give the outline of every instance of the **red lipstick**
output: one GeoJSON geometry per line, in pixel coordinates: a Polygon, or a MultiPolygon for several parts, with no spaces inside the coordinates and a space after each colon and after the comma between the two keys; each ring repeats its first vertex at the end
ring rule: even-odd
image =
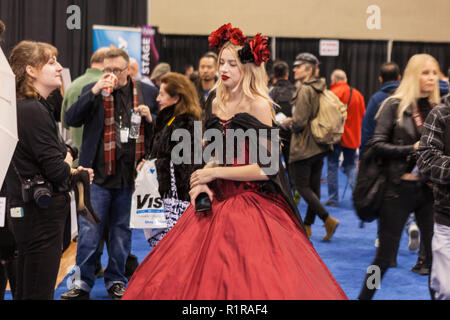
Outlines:
{"type": "Polygon", "coordinates": [[[229,77],[225,75],[222,75],[221,77],[223,81],[227,81],[225,80],[229,79],[229,77]]]}

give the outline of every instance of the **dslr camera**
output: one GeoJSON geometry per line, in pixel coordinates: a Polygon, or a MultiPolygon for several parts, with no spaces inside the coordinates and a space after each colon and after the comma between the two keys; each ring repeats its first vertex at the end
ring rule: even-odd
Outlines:
{"type": "Polygon", "coordinates": [[[29,179],[25,180],[22,184],[22,197],[24,202],[28,203],[34,200],[38,207],[43,208],[47,208],[51,205],[52,195],[52,188],[51,184],[45,181],[42,176],[38,175],[33,178],[34,179],[29,179]]]}

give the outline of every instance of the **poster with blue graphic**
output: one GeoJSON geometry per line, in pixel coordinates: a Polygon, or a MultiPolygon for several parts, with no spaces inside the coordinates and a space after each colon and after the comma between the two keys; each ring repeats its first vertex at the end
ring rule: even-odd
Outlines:
{"type": "Polygon", "coordinates": [[[93,25],[93,48],[94,52],[98,49],[102,47],[108,47],[111,45],[124,50],[128,53],[129,57],[136,59],[140,67],[141,65],[141,52],[142,32],[141,28],[119,27],[111,26],[93,25]]]}

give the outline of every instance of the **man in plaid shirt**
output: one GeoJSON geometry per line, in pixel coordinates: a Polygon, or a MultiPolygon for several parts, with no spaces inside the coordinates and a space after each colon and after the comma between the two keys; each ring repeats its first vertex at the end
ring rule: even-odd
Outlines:
{"type": "Polygon", "coordinates": [[[417,164],[422,176],[430,180],[433,185],[434,197],[434,233],[432,243],[432,265],[429,284],[432,299],[450,299],[450,187],[450,95],[444,99],[444,103],[436,107],[431,111],[426,120],[418,151],[419,157],[417,164]]]}

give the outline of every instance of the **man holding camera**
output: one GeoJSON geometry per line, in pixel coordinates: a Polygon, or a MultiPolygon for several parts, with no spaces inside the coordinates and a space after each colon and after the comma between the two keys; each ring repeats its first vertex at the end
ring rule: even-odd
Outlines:
{"type": "Polygon", "coordinates": [[[107,245],[109,260],[104,275],[105,285],[110,297],[120,299],[124,293],[127,280],[125,273],[126,260],[131,250],[131,232],[129,225],[132,191],[134,187],[135,169],[136,164],[149,148],[152,121],[157,118],[158,106],[156,100],[159,91],[151,86],[132,80],[129,75],[129,56],[125,51],[113,47],[107,52],[103,61],[104,74],[99,80],[84,87],[80,97],[65,114],[66,125],[77,127],[84,125],[83,138],[80,153],[80,165],[94,168],[95,177],[91,189],[91,203],[94,210],[101,220],[99,224],[94,226],[81,216],[79,220],[79,233],[76,263],[80,270],[81,278],[74,281],[73,286],[60,297],[65,300],[89,299],[89,294],[95,282],[95,270],[99,244],[106,224],[109,228],[107,245]],[[138,113],[142,118],[137,139],[131,135],[131,113],[138,113]]]}

